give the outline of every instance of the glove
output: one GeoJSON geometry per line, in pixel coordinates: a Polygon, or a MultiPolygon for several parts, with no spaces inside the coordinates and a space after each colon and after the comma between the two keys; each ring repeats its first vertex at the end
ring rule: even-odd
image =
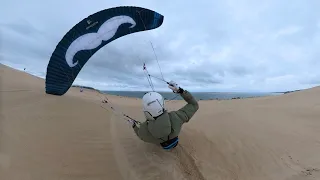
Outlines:
{"type": "Polygon", "coordinates": [[[131,124],[133,128],[136,126],[136,122],[134,120],[130,119],[126,120],[130,123],[128,124],[131,124]]]}
{"type": "Polygon", "coordinates": [[[175,93],[182,93],[183,91],[183,89],[178,86],[178,84],[173,81],[170,81],[168,84],[170,85],[168,87],[175,93]]]}

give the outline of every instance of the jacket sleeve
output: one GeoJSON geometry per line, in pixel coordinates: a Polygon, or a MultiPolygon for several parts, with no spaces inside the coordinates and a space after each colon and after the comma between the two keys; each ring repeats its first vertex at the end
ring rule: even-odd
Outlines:
{"type": "Polygon", "coordinates": [[[140,139],[139,132],[139,127],[138,126],[134,126],[133,128],[135,133],[136,133],[136,134],[140,139]]]}
{"type": "Polygon", "coordinates": [[[199,108],[198,102],[196,100],[191,94],[191,93],[186,90],[183,90],[182,94],[181,92],[181,96],[187,103],[187,104],[177,111],[176,112],[176,113],[180,119],[184,122],[188,122],[193,116],[199,108]]]}

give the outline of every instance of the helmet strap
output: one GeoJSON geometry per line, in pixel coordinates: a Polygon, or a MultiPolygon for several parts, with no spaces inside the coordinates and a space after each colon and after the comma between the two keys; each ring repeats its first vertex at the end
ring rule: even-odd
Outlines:
{"type": "Polygon", "coordinates": [[[145,111],[144,110],[144,114],[147,120],[151,120],[149,121],[155,120],[149,112],[145,111]]]}

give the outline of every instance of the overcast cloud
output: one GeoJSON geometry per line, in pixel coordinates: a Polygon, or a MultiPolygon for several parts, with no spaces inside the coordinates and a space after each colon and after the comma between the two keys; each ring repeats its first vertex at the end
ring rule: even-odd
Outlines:
{"type": "MultiPolygon", "coordinates": [[[[281,91],[312,87],[320,84],[320,0],[314,0],[299,1],[295,0],[269,0],[265,1],[249,0],[220,0],[192,1],[178,0],[172,1],[146,0],[142,1],[126,0],[121,0],[111,2],[104,0],[61,0],[49,1],[35,0],[23,1],[11,0],[1,2],[0,13],[0,63],[19,69],[27,68],[27,71],[38,76],[45,77],[47,64],[56,45],[70,28],[87,16],[103,9],[123,5],[131,5],[145,7],[156,11],[165,16],[163,25],[155,30],[128,35],[112,42],[100,50],[89,60],[76,79],[75,84],[80,84],[106,90],[146,90],[150,89],[142,68],[144,60],[151,75],[162,77],[149,42],[153,43],[165,80],[176,80],[181,86],[193,91],[281,91]]],[[[156,79],[152,79],[157,90],[166,90],[166,84],[156,79]]]]}

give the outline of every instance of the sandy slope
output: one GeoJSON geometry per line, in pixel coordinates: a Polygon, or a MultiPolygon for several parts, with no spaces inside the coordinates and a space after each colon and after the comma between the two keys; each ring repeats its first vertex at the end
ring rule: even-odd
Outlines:
{"type": "MultiPolygon", "coordinates": [[[[44,80],[0,65],[0,106],[0,180],[25,180],[90,179],[94,180],[101,179],[197,179],[286,180],[295,180],[320,179],[320,87],[275,97],[267,97],[251,99],[219,101],[200,101],[200,109],[190,123],[186,124],[181,135],[181,145],[171,152],[166,152],[155,146],[141,142],[134,135],[130,126],[111,111],[106,110],[111,108],[105,103],[101,109],[100,103],[103,96],[93,91],[87,91],[80,93],[78,89],[72,88],[65,96],[59,97],[44,94],[44,80]]],[[[140,100],[113,96],[108,96],[114,107],[138,119],[144,118],[141,112],[140,100]]],[[[185,103],[178,101],[172,101],[167,103],[170,110],[177,109],[185,103]]]]}

